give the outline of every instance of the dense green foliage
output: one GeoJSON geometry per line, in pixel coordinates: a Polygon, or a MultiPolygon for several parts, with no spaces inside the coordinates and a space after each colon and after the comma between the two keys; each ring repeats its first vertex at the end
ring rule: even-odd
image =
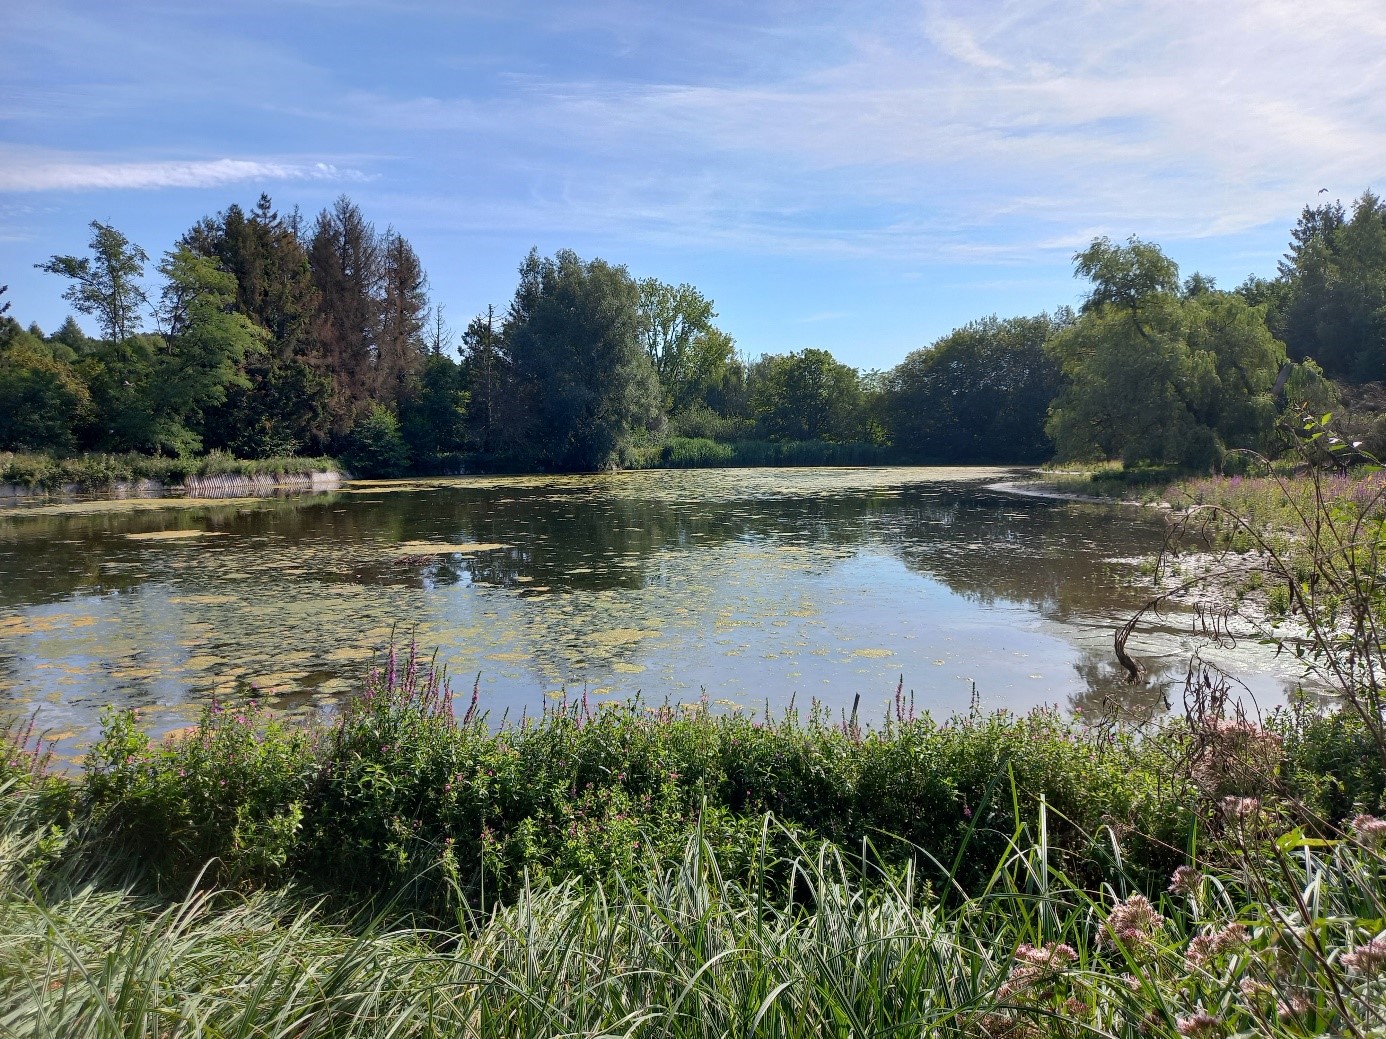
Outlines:
{"type": "Polygon", "coordinates": [[[1339,202],[1305,208],[1293,232],[1290,249],[1280,266],[1280,277],[1273,282],[1249,281],[1242,291],[1257,302],[1265,301],[1271,310],[1270,325],[1296,359],[1312,357],[1331,375],[1357,382],[1386,379],[1386,202],[1367,191],[1353,204],[1350,215],[1339,202]]]}
{"type": "MultiPolygon", "coordinates": [[[[1095,881],[1112,864],[1095,833],[1111,820],[1181,847],[1191,819],[1187,789],[1160,779],[1167,765],[1159,742],[1103,741],[1050,713],[961,717],[945,723],[910,716],[905,704],[876,732],[814,712],[802,721],[792,713],[777,721],[630,705],[589,712],[582,703],[556,709],[535,723],[489,728],[474,708],[456,721],[445,684],[417,657],[392,655],[331,730],[303,730],[265,721],[253,706],[213,708],[189,736],[151,744],[129,714],[112,715],[86,762],[81,798],[131,850],[176,878],[215,856],[231,876],[274,882],[296,877],[334,889],[391,890],[412,881],[425,901],[510,896],[526,878],[629,875],[652,849],[661,856],[678,852],[695,817],[729,868],[745,870],[761,817],[766,811],[812,838],[852,848],[869,839],[885,864],[901,865],[921,849],[924,876],[950,863],[956,880],[971,886],[993,869],[1018,818],[1030,817],[1042,795],[1054,811],[1054,852],[1095,881]]],[[[1132,852],[1140,868],[1161,872],[1169,866],[1169,852],[1158,843],[1138,843],[1132,852]]]]}
{"type": "Polygon", "coordinates": [[[938,897],[910,871],[884,876],[858,856],[794,842],[783,856],[775,848],[786,836],[769,820],[748,838],[749,871],[721,857],[695,823],[674,856],[643,855],[633,877],[568,885],[536,881],[485,914],[463,910],[436,928],[390,905],[374,913],[332,912],[301,889],[244,892],[200,886],[163,899],[79,817],[54,826],[51,803],[13,786],[0,794],[0,1010],[7,1034],[26,1037],[435,1037],[760,1036],[782,1038],[900,1034],[957,1037],[1105,1035],[1146,1039],[1234,1034],[1285,1037],[1380,1034],[1386,1002],[1386,940],[1378,934],[1386,908],[1382,821],[1364,816],[1336,840],[1307,840],[1270,812],[1234,813],[1217,837],[1148,900],[1125,885],[1097,892],[1077,884],[1051,859],[1046,811],[1007,834],[1006,854],[977,897],[938,897]]]}
{"type": "Polygon", "coordinates": [[[1076,273],[1092,286],[1080,312],[975,321],[910,354],[889,372],[860,372],[815,347],[749,358],[716,323],[715,303],[693,286],[636,278],[622,266],[566,252],[525,258],[511,305],[470,320],[457,342],[428,296],[428,279],[409,241],[391,228],[381,234],[345,196],[310,222],[279,214],[265,196],[248,212],[235,204],[189,229],[157,267],[164,285],[154,294],[143,283],[147,255],[110,225],[93,222],[89,256],[57,255],[39,266],[69,282],[63,297],[96,322],[101,338],[89,339],[71,319],[50,336],[0,313],[0,449],[66,455],[90,450],[182,455],[214,449],[252,458],[311,452],[350,456],[362,473],[379,476],[489,469],[598,469],[627,465],[820,464],[870,462],[1019,462],[1111,459],[1205,471],[1219,466],[1229,449],[1284,450],[1283,412],[1299,406],[1339,412],[1340,432],[1372,445],[1386,444],[1386,395],[1337,389],[1323,377],[1361,381],[1386,375],[1386,206],[1368,192],[1348,211],[1337,203],[1304,210],[1276,280],[1252,279],[1230,294],[1196,273],[1181,282],[1177,265],[1152,242],[1097,240],[1074,256],[1076,273]]]}
{"type": "Polygon", "coordinates": [[[1127,462],[1172,462],[1205,471],[1219,464],[1227,447],[1261,448],[1277,414],[1272,390],[1285,360],[1284,348],[1267,329],[1263,313],[1235,294],[1215,292],[1200,279],[1181,293],[1175,265],[1155,247],[1134,239],[1123,247],[1102,239],[1078,256],[1077,269],[1094,283],[1079,319],[1054,337],[1049,345],[1067,380],[1055,403],[1047,426],[1062,459],[1119,458],[1127,462]]]}
{"type": "Polygon", "coordinates": [[[536,720],[491,727],[473,704],[458,719],[447,684],[413,652],[389,656],[331,728],[293,728],[265,717],[253,702],[212,707],[193,731],[152,743],[129,712],[111,714],[72,794],[98,829],[178,887],[214,858],[228,881],[259,884],[297,880],[329,892],[400,893],[420,909],[435,913],[513,898],[528,880],[636,878],[649,857],[678,855],[694,822],[731,872],[747,876],[766,812],[804,840],[859,850],[887,873],[911,867],[922,881],[977,890],[1007,854],[1009,835],[1045,806],[1051,862],[1088,886],[1121,878],[1148,888],[1175,867],[1203,829],[1216,831],[1225,798],[1276,795],[1322,828],[1383,806],[1382,758],[1368,728],[1353,714],[1285,713],[1267,728],[1212,716],[1171,723],[1146,737],[1062,720],[1055,712],[960,716],[941,723],[916,716],[901,696],[878,728],[814,711],[801,720],[792,710],[778,720],[708,713],[704,704],[682,708],[564,704],[536,720]],[[1103,834],[1110,826],[1125,834],[1120,860],[1103,834]]]}
{"type": "Polygon", "coordinates": [[[926,350],[914,351],[887,376],[884,398],[885,423],[897,444],[912,445],[914,451],[960,461],[1044,462],[1054,453],[1045,429],[1046,414],[1060,386],[1060,370],[1044,344],[1072,321],[1070,314],[1001,320],[994,317],[975,322],[950,334],[926,350]]]}
{"type": "Polygon", "coordinates": [[[563,251],[546,260],[533,251],[521,267],[521,279],[503,331],[508,357],[502,448],[508,454],[548,468],[591,471],[615,466],[633,431],[647,427],[659,417],[659,387],[652,361],[640,344],[640,288],[627,272],[597,259],[586,263],[570,251],[563,251]]]}

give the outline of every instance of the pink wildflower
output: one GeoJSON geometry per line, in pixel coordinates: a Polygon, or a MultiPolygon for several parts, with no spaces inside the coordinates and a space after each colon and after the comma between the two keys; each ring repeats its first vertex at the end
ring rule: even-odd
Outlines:
{"type": "Polygon", "coordinates": [[[1174,871],[1168,889],[1173,894],[1192,897],[1196,895],[1204,878],[1203,873],[1192,866],[1180,866],[1174,871]]]}
{"type": "Polygon", "coordinates": [[[1163,926],[1164,920],[1144,895],[1136,894],[1114,905],[1108,917],[1106,940],[1111,944],[1143,945],[1148,942],[1156,930],[1163,926]]]}
{"type": "Polygon", "coordinates": [[[1202,1010],[1192,1015],[1181,1017],[1176,1021],[1176,1030],[1181,1036],[1190,1037],[1201,1037],[1213,1034],[1219,1029],[1218,1020],[1202,1010]]]}
{"type": "Polygon", "coordinates": [[[1242,979],[1237,985],[1243,997],[1249,1000],[1253,1000],[1270,992],[1270,986],[1255,979],[1247,977],[1242,979]]]}
{"type": "Polygon", "coordinates": [[[1302,995],[1295,995],[1286,999],[1278,1000],[1276,1010],[1277,1016],[1284,1018],[1298,1018],[1306,1016],[1311,1008],[1309,1001],[1302,995]]]}
{"type": "Polygon", "coordinates": [[[1050,942],[1041,948],[1036,948],[1028,944],[1023,944],[1016,950],[1015,958],[1025,964],[1043,968],[1058,970],[1077,959],[1077,952],[1069,945],[1050,942]]]}
{"type": "Polygon", "coordinates": [[[1386,819],[1382,819],[1366,814],[1359,814],[1352,820],[1351,829],[1358,842],[1369,847],[1375,847],[1386,843],[1386,819]]]}
{"type": "Polygon", "coordinates": [[[1208,929],[1193,939],[1186,954],[1187,961],[1191,964],[1202,964],[1219,955],[1232,951],[1244,945],[1248,937],[1247,927],[1239,923],[1231,923],[1218,930],[1208,929]]]}
{"type": "Polygon", "coordinates": [[[1352,952],[1343,955],[1342,962],[1345,966],[1363,973],[1372,973],[1386,961],[1386,936],[1379,936],[1368,943],[1359,947],[1352,952]]]}

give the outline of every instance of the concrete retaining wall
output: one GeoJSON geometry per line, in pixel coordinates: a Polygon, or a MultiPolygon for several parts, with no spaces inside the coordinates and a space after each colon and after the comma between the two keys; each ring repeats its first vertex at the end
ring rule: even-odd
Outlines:
{"type": "Polygon", "coordinates": [[[0,483],[0,503],[10,504],[29,499],[116,499],[136,497],[228,497],[251,496],[284,489],[329,490],[339,486],[343,478],[338,472],[314,472],[309,474],[244,476],[240,475],[196,476],[187,478],[183,483],[169,486],[154,480],[123,481],[100,487],[67,484],[55,489],[32,488],[24,485],[0,483]]]}

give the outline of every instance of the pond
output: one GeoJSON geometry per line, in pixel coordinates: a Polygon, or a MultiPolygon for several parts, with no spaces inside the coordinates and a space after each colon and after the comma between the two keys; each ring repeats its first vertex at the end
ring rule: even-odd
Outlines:
{"type": "MultiPolygon", "coordinates": [[[[0,704],[11,718],[34,713],[69,756],[90,739],[105,704],[133,707],[155,733],[188,724],[213,696],[259,695],[280,711],[331,710],[391,638],[416,640],[446,663],[462,703],[475,683],[492,718],[535,713],[560,698],[711,701],[760,711],[818,700],[837,716],[860,696],[862,720],[879,721],[902,681],[904,696],[937,717],[979,706],[1020,710],[1044,703],[1094,712],[1113,704],[1148,713],[1180,689],[1192,646],[1178,617],[1167,617],[1132,642],[1150,675],[1135,686],[1123,683],[1111,652],[1113,631],[1150,593],[1137,561],[1160,548],[1165,524],[1152,510],[1045,500],[991,489],[1007,469],[892,469],[647,471],[593,476],[464,477],[444,480],[352,483],[329,493],[228,500],[153,499],[37,505],[0,510],[0,704]]],[[[1242,644],[1222,657],[1262,703],[1282,699],[1295,677],[1259,647],[1242,644]]]]}

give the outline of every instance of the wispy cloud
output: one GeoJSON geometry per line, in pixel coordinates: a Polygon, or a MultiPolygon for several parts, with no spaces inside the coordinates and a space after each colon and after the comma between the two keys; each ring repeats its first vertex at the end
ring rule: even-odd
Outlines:
{"type": "Polygon", "coordinates": [[[118,190],[141,190],[175,188],[207,188],[253,181],[328,181],[361,182],[370,179],[362,172],[325,163],[296,164],[227,158],[204,161],[116,162],[82,161],[10,161],[0,167],[0,191],[19,192],[118,190]]]}
{"type": "Polygon", "coordinates": [[[1377,3],[1327,0],[1311,8],[1284,0],[1210,6],[1187,0],[1134,0],[1122,4],[1009,0],[1003,4],[883,4],[869,24],[815,63],[766,63],[710,83],[689,72],[661,80],[596,75],[580,79],[516,77],[498,97],[354,95],[349,118],[429,134],[487,139],[493,162],[511,156],[526,197],[506,199],[566,228],[622,220],[634,232],[788,249],[863,250],[965,256],[971,238],[979,256],[1044,248],[1065,251],[1092,232],[1178,240],[1226,236],[1287,219],[1322,186],[1353,195],[1386,167],[1386,17],[1377,3]],[[542,172],[526,178],[521,156],[529,156],[542,172]]]}
{"type": "Polygon", "coordinates": [[[1287,223],[1323,186],[1348,199],[1386,171],[1386,9],[1379,0],[1246,0],[1232,5],[1183,0],[772,0],[762,4],[717,0],[679,7],[636,0],[535,0],[518,6],[459,0],[444,14],[424,0],[247,0],[235,10],[150,2],[96,15],[78,0],[21,0],[14,59],[0,75],[0,193],[171,189],[298,181],[315,204],[329,182],[347,185],[376,218],[438,234],[478,234],[497,241],[562,241],[607,251],[703,249],[727,256],[900,261],[956,268],[1043,263],[1057,269],[1091,236],[1133,234],[1192,251],[1287,223]],[[247,27],[269,19],[283,29],[272,39],[247,27]],[[389,176],[367,185],[364,171],[389,168],[389,176]]]}

